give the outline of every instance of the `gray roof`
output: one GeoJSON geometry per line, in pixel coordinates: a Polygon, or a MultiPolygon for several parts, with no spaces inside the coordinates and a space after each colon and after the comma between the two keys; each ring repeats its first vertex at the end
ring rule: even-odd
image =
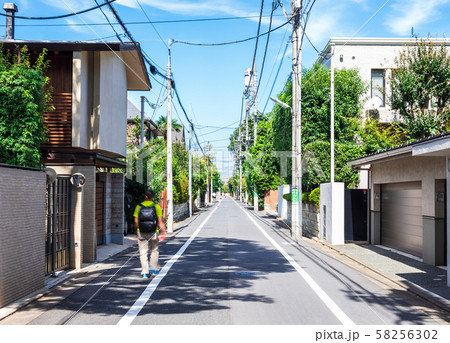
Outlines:
{"type": "Polygon", "coordinates": [[[411,153],[414,146],[424,143],[450,136],[450,131],[447,131],[440,134],[420,139],[401,145],[387,149],[382,150],[353,159],[348,161],[347,164],[353,166],[357,166],[362,165],[369,164],[382,159],[389,157],[395,156],[406,153],[411,153]]]}
{"type": "MultiPolygon", "coordinates": [[[[134,119],[137,115],[140,119],[141,114],[140,110],[128,99],[127,100],[127,119],[134,119]]],[[[145,114],[144,115],[145,117],[145,114]]]]}

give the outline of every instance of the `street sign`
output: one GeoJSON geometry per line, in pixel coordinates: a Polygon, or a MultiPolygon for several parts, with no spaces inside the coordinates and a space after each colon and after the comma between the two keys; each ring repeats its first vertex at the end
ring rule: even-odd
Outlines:
{"type": "Polygon", "coordinates": [[[292,202],[299,202],[299,191],[297,190],[292,190],[291,197],[292,202]]]}

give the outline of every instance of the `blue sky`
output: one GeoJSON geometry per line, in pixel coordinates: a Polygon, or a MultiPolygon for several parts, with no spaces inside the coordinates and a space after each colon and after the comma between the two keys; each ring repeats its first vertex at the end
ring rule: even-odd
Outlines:
{"type": "MultiPolygon", "coordinates": [[[[191,117],[196,127],[196,132],[202,147],[210,141],[217,156],[216,163],[223,176],[228,176],[233,166],[225,152],[230,133],[238,125],[241,115],[241,103],[244,86],[244,70],[252,65],[256,40],[251,40],[243,43],[215,47],[197,46],[175,43],[172,47],[172,71],[181,100],[188,114],[192,108],[191,117]]],[[[212,43],[231,42],[255,36],[257,32],[261,0],[239,0],[118,0],[112,4],[135,39],[156,65],[161,73],[166,73],[168,39],[198,43],[212,43]],[[228,18],[225,20],[191,21],[191,19],[228,18]]],[[[450,0],[317,0],[312,8],[306,31],[312,44],[305,39],[302,51],[302,68],[310,68],[318,56],[316,49],[322,51],[330,37],[409,37],[413,26],[415,36],[450,37],[450,0]]],[[[64,19],[42,21],[16,19],[16,39],[31,40],[95,40],[116,41],[115,33],[109,25],[93,25],[106,22],[105,14],[112,23],[117,23],[106,5],[102,12],[98,10],[64,19]]],[[[291,45],[289,44],[277,80],[275,76],[281,61],[281,57],[292,30],[289,24],[270,34],[270,37],[258,98],[258,110],[269,112],[273,105],[268,99],[270,95],[275,96],[280,92],[291,70],[291,45]]],[[[19,16],[40,17],[64,14],[96,6],[95,0],[16,0],[19,16]]],[[[145,95],[151,103],[162,103],[166,96],[162,78],[152,79],[153,89],[149,92],[129,92],[129,98],[139,107],[140,96],[145,95]]],[[[259,80],[267,36],[259,38],[256,60],[256,67],[259,80]]],[[[261,33],[268,30],[272,1],[265,0],[261,33]]],[[[146,106],[146,114],[155,120],[162,115],[166,116],[166,102],[155,111],[146,106]]],[[[272,28],[286,22],[282,9],[278,8],[274,13],[272,28]]],[[[174,118],[186,125],[186,120],[175,99],[174,118]]],[[[5,18],[0,16],[0,38],[4,37],[5,18]]],[[[290,1],[283,1],[286,11],[290,13],[290,1]]],[[[115,24],[116,33],[123,34],[122,28],[115,24]]],[[[303,0],[305,5],[311,5],[315,0],[303,0]]]]}

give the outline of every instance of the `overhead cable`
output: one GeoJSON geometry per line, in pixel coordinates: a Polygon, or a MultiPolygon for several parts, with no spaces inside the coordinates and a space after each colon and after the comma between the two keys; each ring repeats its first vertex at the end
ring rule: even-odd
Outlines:
{"type": "MultiPolygon", "coordinates": [[[[146,21],[126,22],[125,25],[136,25],[157,24],[168,24],[179,23],[202,22],[216,21],[237,20],[250,19],[255,18],[260,16],[242,16],[240,17],[227,17],[213,18],[191,19],[170,20],[150,21],[146,21]]],[[[30,26],[44,26],[48,27],[57,26],[105,26],[109,25],[107,22],[105,23],[70,23],[48,24],[18,24],[14,25],[23,27],[30,26]]],[[[35,18],[20,17],[20,19],[33,19],[35,18]]],[[[120,24],[113,23],[113,25],[118,25],[120,24]]],[[[100,6],[107,5],[105,3],[100,6]]],[[[1,15],[6,16],[6,14],[0,14],[1,15]]],[[[15,18],[19,18],[16,15],[15,18]]],[[[34,19],[39,19],[38,17],[34,19]]],[[[4,24],[0,26],[5,26],[4,24]]],[[[54,19],[50,18],[48,19],[54,19]]],[[[54,18],[55,19],[59,18],[54,18]]]]}
{"type": "Polygon", "coordinates": [[[235,44],[241,43],[255,39],[264,36],[281,28],[290,23],[291,20],[289,20],[284,23],[273,29],[267,32],[260,34],[257,36],[252,37],[240,40],[227,42],[219,43],[197,43],[182,41],[174,40],[173,43],[177,43],[196,46],[219,46],[235,44]]]}
{"type": "MultiPolygon", "coordinates": [[[[55,16],[45,17],[29,17],[19,16],[15,15],[14,17],[18,19],[37,20],[48,20],[59,19],[73,16],[78,15],[95,10],[116,1],[117,0],[105,0],[106,2],[100,5],[98,3],[97,6],[84,10],[67,14],[55,16]]],[[[2,13],[0,13],[1,16],[9,16],[9,15],[2,13]]]]}

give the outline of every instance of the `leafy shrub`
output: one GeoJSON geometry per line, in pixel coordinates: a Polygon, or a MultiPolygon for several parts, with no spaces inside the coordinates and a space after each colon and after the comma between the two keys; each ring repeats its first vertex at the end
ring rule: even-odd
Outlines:
{"type": "Polygon", "coordinates": [[[314,203],[318,208],[320,204],[320,187],[317,188],[316,188],[310,193],[309,197],[309,201],[313,203],[314,203]]]}
{"type": "Polygon", "coordinates": [[[0,159],[2,163],[39,168],[41,156],[40,146],[46,139],[46,129],[43,114],[50,108],[48,104],[50,100],[50,88],[46,88],[50,79],[43,74],[49,62],[44,60],[46,52],[45,50],[39,55],[34,65],[31,64],[28,49],[24,47],[14,53],[4,51],[0,45],[0,159]]]}
{"type": "Polygon", "coordinates": [[[292,200],[291,197],[291,193],[288,193],[283,195],[283,199],[284,199],[289,202],[293,201],[292,200]]]}

